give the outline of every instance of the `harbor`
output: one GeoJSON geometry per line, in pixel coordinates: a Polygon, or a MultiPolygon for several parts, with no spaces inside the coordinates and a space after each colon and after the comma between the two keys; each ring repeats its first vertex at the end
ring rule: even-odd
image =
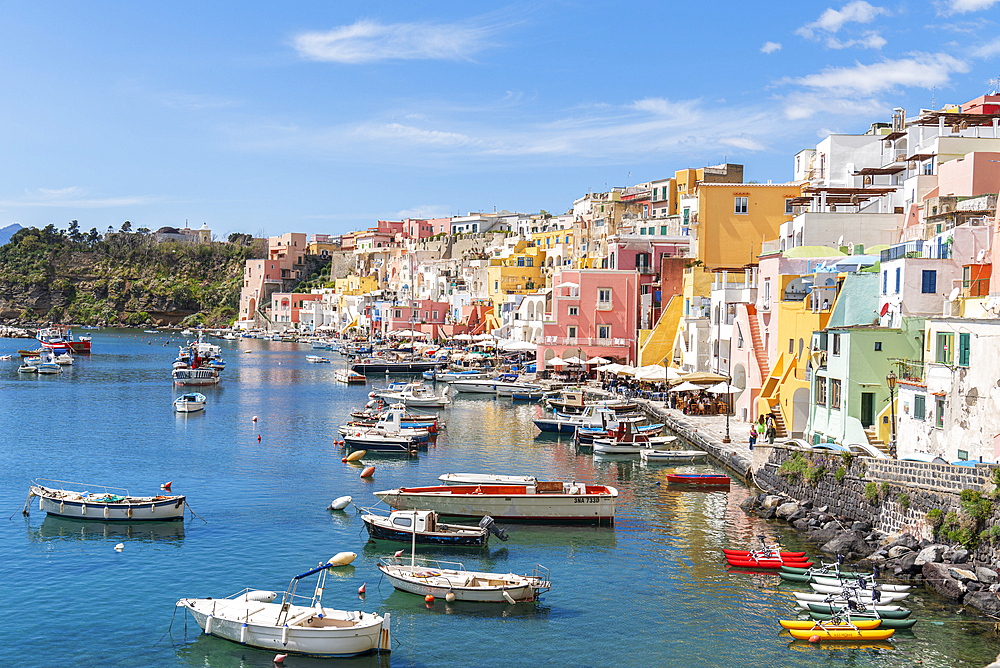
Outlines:
{"type": "Polygon", "coordinates": [[[347,359],[335,355],[331,364],[310,364],[308,345],[259,340],[215,341],[229,362],[218,383],[198,388],[206,399],[204,410],[176,413],[171,404],[184,389],[172,385],[169,370],[179,344],[177,335],[126,330],[93,331],[94,350],[56,377],[22,377],[10,361],[0,378],[13,413],[34,413],[31,428],[10,439],[0,487],[13,515],[2,530],[12,599],[62,611],[59,626],[40,624],[29,615],[16,617],[5,634],[31,645],[25,665],[74,665],[271,666],[274,653],[205,634],[176,601],[225,597],[248,586],[282,592],[291,576],[343,552],[357,553],[352,563],[326,573],[324,607],[391,616],[391,652],[330,661],[289,655],[284,665],[410,666],[607,665],[628,656],[636,663],[667,666],[816,666],[848,661],[858,666],[986,666],[999,650],[990,624],[918,586],[905,602],[919,622],[875,646],[815,645],[791,637],[777,622],[799,617],[791,594],[804,589],[771,573],[726,568],[725,549],[747,550],[765,539],[817,557],[817,548],[784,525],[750,516],[739,507],[753,494],[737,476],[739,466],[720,466],[726,449],[747,458],[747,439],[731,424],[732,444],[722,444],[725,416],[684,416],[653,403],[651,415],[691,445],[712,453],[711,463],[645,464],[638,455],[599,455],[577,448],[572,434],[541,434],[532,421],[546,413],[540,405],[487,394],[457,393],[438,411],[440,430],[415,456],[370,455],[349,463],[338,430],[387,381],[385,374],[358,386],[334,381],[347,359]],[[461,563],[468,571],[528,574],[541,565],[551,586],[536,602],[484,603],[436,598],[431,604],[382,578],[377,564],[402,549],[409,564],[409,545],[369,538],[361,515],[353,506],[333,512],[330,501],[349,494],[359,507],[377,504],[376,491],[440,484],[443,473],[523,474],[540,480],[613,487],[616,491],[614,524],[496,522],[509,540],[491,540],[486,548],[417,545],[416,557],[461,563]],[[40,512],[36,498],[26,518],[19,514],[29,483],[36,478],[94,481],[152,495],[168,481],[194,512],[181,521],[136,523],[70,520],[40,512]],[[668,474],[730,474],[731,487],[695,489],[670,485],[668,474]],[[58,412],[36,410],[44,404],[60,405],[58,412]],[[371,465],[372,478],[359,477],[371,465]]]}

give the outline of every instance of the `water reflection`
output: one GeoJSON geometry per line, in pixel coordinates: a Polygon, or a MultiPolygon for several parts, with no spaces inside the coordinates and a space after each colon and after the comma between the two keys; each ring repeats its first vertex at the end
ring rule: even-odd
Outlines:
{"type": "MultiPolygon", "coordinates": [[[[394,589],[393,593],[384,598],[384,607],[400,615],[459,615],[471,617],[505,619],[510,618],[533,619],[543,619],[549,616],[552,611],[551,606],[546,603],[544,593],[540,601],[516,604],[457,601],[450,603],[442,599],[437,599],[431,604],[426,604],[422,596],[394,589]]],[[[382,587],[389,583],[382,583],[382,587]]]]}
{"type": "MultiPolygon", "coordinates": [[[[192,620],[181,641],[173,634],[177,656],[180,665],[207,668],[274,668],[273,658],[277,653],[273,650],[265,650],[241,645],[219,638],[201,633],[199,627],[192,620]],[[195,631],[200,635],[193,638],[195,631]]],[[[334,661],[337,668],[390,668],[392,653],[373,653],[362,656],[339,658],[334,661]]],[[[330,668],[332,659],[325,659],[294,655],[289,655],[284,664],[290,668],[330,668]]],[[[176,624],[181,620],[175,620],[175,632],[176,624]]]]}
{"type": "Polygon", "coordinates": [[[143,542],[163,542],[180,546],[183,541],[185,528],[183,521],[141,522],[104,522],[63,518],[47,514],[39,526],[33,527],[27,522],[28,538],[33,541],[60,540],[118,540],[122,538],[143,542]]]}

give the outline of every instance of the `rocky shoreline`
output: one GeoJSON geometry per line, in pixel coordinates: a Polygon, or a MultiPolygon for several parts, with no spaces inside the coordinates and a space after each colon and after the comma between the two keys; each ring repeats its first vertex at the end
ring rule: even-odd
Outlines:
{"type": "Polygon", "coordinates": [[[871,524],[831,514],[828,506],[814,507],[810,501],[800,502],[786,496],[763,493],[746,499],[741,507],[745,512],[767,520],[782,519],[808,539],[820,545],[819,551],[835,559],[838,554],[846,561],[856,562],[859,568],[870,569],[877,565],[883,574],[916,584],[922,584],[950,601],[958,603],[995,618],[1000,618],[1000,577],[996,564],[971,560],[972,555],[968,550],[926,540],[919,540],[908,533],[888,534],[873,530],[871,524]]]}

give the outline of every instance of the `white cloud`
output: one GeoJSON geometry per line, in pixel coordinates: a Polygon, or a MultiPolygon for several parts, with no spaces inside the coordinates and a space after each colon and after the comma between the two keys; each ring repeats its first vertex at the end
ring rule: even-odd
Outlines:
{"type": "Polygon", "coordinates": [[[855,47],[880,50],[887,42],[877,31],[866,31],[860,38],[842,41],[833,35],[828,36],[825,41],[826,46],[831,49],[841,49],[855,47]]]}
{"type": "Polygon", "coordinates": [[[871,23],[877,16],[891,14],[888,10],[882,7],[874,6],[863,0],[855,0],[845,5],[839,10],[827,8],[816,21],[807,24],[794,31],[798,34],[808,39],[813,39],[817,32],[836,33],[847,23],[871,23]]]}
{"type": "Polygon", "coordinates": [[[493,26],[479,25],[475,21],[446,24],[414,23],[383,24],[372,20],[361,19],[351,25],[339,27],[328,31],[315,31],[298,34],[292,42],[301,57],[311,60],[352,64],[367,63],[385,60],[457,60],[468,59],[474,54],[491,46],[490,38],[497,28],[493,26]]]}
{"type": "Polygon", "coordinates": [[[986,59],[1000,55],[1000,37],[996,37],[990,42],[974,49],[970,52],[974,57],[986,59]]]}
{"type": "Polygon", "coordinates": [[[987,9],[1000,2],[1000,0],[946,0],[945,5],[945,14],[968,13],[987,9]]]}
{"type": "Polygon", "coordinates": [[[0,206],[17,207],[58,207],[81,208],[109,208],[144,205],[162,202],[162,198],[157,198],[142,196],[116,197],[91,197],[86,189],[79,187],[67,187],[58,189],[40,188],[33,191],[26,191],[22,198],[10,200],[0,200],[0,206]]]}
{"type": "Polygon", "coordinates": [[[818,73],[787,81],[810,88],[838,91],[843,94],[847,93],[869,95],[899,87],[917,87],[929,89],[949,84],[951,73],[967,73],[970,65],[946,53],[929,54],[915,53],[909,57],[896,60],[887,60],[869,65],[858,63],[853,67],[828,68],[818,73]]]}
{"type": "Polygon", "coordinates": [[[767,41],[760,50],[762,53],[769,54],[781,50],[782,46],[780,43],[773,42],[767,41]]]}
{"type": "MultiPolygon", "coordinates": [[[[884,103],[872,97],[840,96],[826,92],[821,93],[800,91],[790,94],[784,101],[785,105],[784,112],[786,117],[790,120],[802,120],[821,114],[853,118],[867,119],[884,114],[887,107],[884,103]]],[[[818,135],[824,137],[831,133],[823,129],[818,135]]]]}

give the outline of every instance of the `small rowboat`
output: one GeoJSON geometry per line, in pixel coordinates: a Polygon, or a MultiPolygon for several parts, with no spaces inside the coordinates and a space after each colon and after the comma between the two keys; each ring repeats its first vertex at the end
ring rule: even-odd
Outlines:
{"type": "MultiPolygon", "coordinates": [[[[773,551],[749,551],[728,549],[724,548],[723,551],[727,556],[742,557],[756,556],[758,558],[773,558],[775,555],[773,551]]],[[[805,557],[806,552],[794,552],[780,551],[777,556],[784,560],[805,557]]]]}
{"type": "MultiPolygon", "coordinates": [[[[860,624],[873,620],[880,622],[878,626],[869,628],[892,629],[910,629],[917,623],[918,619],[901,619],[889,618],[884,615],[878,617],[873,614],[851,614],[849,618],[850,622],[861,628],[866,628],[860,624]]],[[[811,612],[810,615],[814,620],[819,620],[823,621],[832,619],[833,615],[829,614],[811,612]]]]}
{"type": "MultiPolygon", "coordinates": [[[[640,453],[641,460],[645,462],[678,463],[686,463],[707,458],[707,452],[692,450],[671,450],[643,449],[640,453]]],[[[675,437],[666,437],[672,439],[675,437]]]]}
{"type": "MultiPolygon", "coordinates": [[[[885,619],[906,619],[911,615],[911,611],[903,608],[901,606],[889,604],[876,606],[866,605],[862,609],[869,611],[873,608],[877,612],[879,616],[885,619]]],[[[810,612],[810,614],[816,613],[823,614],[831,614],[849,609],[847,604],[814,603],[810,602],[805,606],[810,612]]],[[[852,614],[860,614],[852,610],[852,614]]]]}
{"type": "Polygon", "coordinates": [[[730,487],[730,477],[719,474],[667,474],[667,483],[676,484],[695,485],[704,487],[713,486],[720,486],[730,487]]]}
{"type": "MultiPolygon", "coordinates": [[[[777,569],[781,567],[783,562],[779,560],[745,560],[729,559],[728,564],[733,567],[755,569],[777,569]]],[[[800,562],[808,566],[814,562],[800,562]]]]}
{"type": "Polygon", "coordinates": [[[806,630],[813,629],[840,630],[869,629],[879,628],[880,624],[882,620],[876,618],[867,620],[852,618],[851,624],[825,624],[819,621],[809,620],[779,620],[780,625],[786,629],[806,630]]]}
{"type": "Polygon", "coordinates": [[[814,636],[818,636],[820,640],[854,641],[883,640],[890,638],[894,633],[895,629],[872,629],[868,630],[840,629],[835,630],[813,629],[806,630],[790,629],[789,632],[793,638],[801,640],[808,640],[814,636]]]}

